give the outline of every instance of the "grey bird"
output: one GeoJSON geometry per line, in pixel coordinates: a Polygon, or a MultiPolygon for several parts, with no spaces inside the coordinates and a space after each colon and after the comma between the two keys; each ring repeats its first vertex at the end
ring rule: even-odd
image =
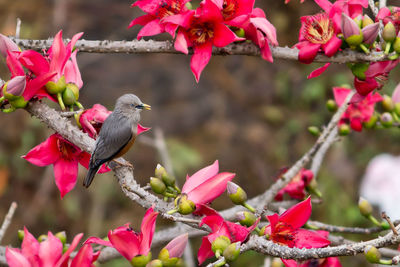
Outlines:
{"type": "Polygon", "coordinates": [[[102,164],[124,155],[134,143],[138,132],[138,123],[140,119],[140,113],[143,109],[147,110],[151,110],[150,106],[143,103],[135,94],[125,94],[117,99],[114,110],[103,123],[95,144],[95,148],[91,156],[87,175],[83,183],[86,188],[89,187],[92,182],[94,177],[102,164]]]}

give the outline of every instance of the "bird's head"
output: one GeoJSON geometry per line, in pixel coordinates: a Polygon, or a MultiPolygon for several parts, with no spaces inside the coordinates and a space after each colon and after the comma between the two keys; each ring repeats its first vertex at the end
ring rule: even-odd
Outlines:
{"type": "Polygon", "coordinates": [[[141,112],[143,110],[151,110],[151,106],[143,103],[136,95],[132,94],[126,94],[122,96],[117,100],[115,109],[117,109],[125,113],[126,115],[131,114],[137,114],[141,112]]]}

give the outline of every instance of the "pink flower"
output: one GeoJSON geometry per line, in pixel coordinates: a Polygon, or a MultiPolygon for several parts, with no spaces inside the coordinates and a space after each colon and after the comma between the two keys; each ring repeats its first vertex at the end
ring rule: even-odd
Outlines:
{"type": "Polygon", "coordinates": [[[313,179],[313,175],[312,171],[303,168],[285,187],[281,189],[275,197],[275,200],[280,201],[284,200],[283,199],[283,194],[287,194],[292,198],[302,200],[306,195],[305,188],[311,181],[313,179]]]}
{"type": "MultiPolygon", "coordinates": [[[[50,136],[47,140],[30,150],[23,158],[33,164],[41,167],[53,164],[56,184],[60,192],[62,198],[71,190],[73,189],[76,183],[78,171],[78,163],[87,168],[89,163],[90,155],[65,139],[57,133],[50,136]]],[[[99,174],[110,170],[103,165],[103,166],[99,172],[99,174]]]]}
{"type": "Polygon", "coordinates": [[[83,235],[82,233],[77,235],[73,240],[67,251],[63,254],[63,245],[61,241],[50,232],[49,232],[46,240],[39,243],[29,231],[24,226],[24,237],[21,248],[22,249],[6,247],[6,260],[10,267],[48,267],[53,266],[58,267],[65,266],[76,267],[80,266],[85,267],[92,267],[100,253],[93,253],[92,248],[84,245],[78,252],[74,259],[70,262],[70,254],[75,249],[83,235]]]}
{"type": "Polygon", "coordinates": [[[4,55],[3,56],[3,57],[7,57],[7,51],[13,52],[17,52],[20,51],[19,47],[10,39],[4,35],[2,34],[0,34],[0,54],[4,55]]]}
{"type": "Polygon", "coordinates": [[[327,56],[330,57],[334,55],[339,49],[341,45],[342,41],[336,36],[336,32],[333,26],[332,20],[329,18],[327,13],[320,13],[313,16],[307,16],[301,17],[301,21],[302,25],[300,31],[299,38],[299,42],[295,46],[300,50],[298,57],[301,62],[308,64],[312,62],[316,56],[318,52],[322,49],[327,56]]]}
{"type": "Polygon", "coordinates": [[[173,38],[175,35],[175,33],[178,27],[175,23],[163,22],[162,19],[172,15],[175,15],[183,13],[187,11],[186,4],[189,0],[137,0],[132,6],[137,6],[148,14],[139,17],[131,21],[128,27],[129,29],[135,25],[141,25],[144,27],[138,32],[137,39],[140,40],[144,36],[150,36],[159,34],[165,32],[169,33],[173,38]]]}
{"type": "Polygon", "coordinates": [[[390,22],[395,26],[396,30],[396,32],[399,32],[400,28],[400,8],[398,7],[393,6],[389,9],[388,7],[384,7],[380,9],[378,14],[376,18],[376,21],[382,20],[383,24],[385,25],[390,22]]]}
{"type": "Polygon", "coordinates": [[[223,17],[218,7],[210,0],[204,0],[200,5],[195,12],[191,10],[185,13],[164,18],[163,21],[173,23],[182,27],[178,31],[174,45],[175,49],[183,53],[188,54],[188,48],[192,46],[194,53],[191,59],[191,69],[197,82],[199,81],[201,73],[211,58],[213,46],[219,47],[223,47],[235,41],[245,40],[236,36],[224,23],[223,17]]]}
{"type": "Polygon", "coordinates": [[[374,90],[382,88],[384,84],[387,80],[390,72],[394,67],[396,67],[400,60],[393,60],[391,61],[386,61],[376,62],[370,63],[368,69],[364,73],[366,78],[362,79],[355,77],[354,80],[354,86],[357,91],[361,96],[365,96],[374,90]]]}
{"type": "Polygon", "coordinates": [[[309,196],[307,199],[297,204],[290,208],[281,215],[275,214],[267,217],[270,223],[266,228],[265,231],[270,240],[281,245],[285,245],[290,247],[305,248],[316,248],[328,246],[331,242],[314,231],[312,231],[299,228],[304,225],[310,217],[312,208],[311,207],[311,200],[309,196]]]}
{"type": "Polygon", "coordinates": [[[153,207],[147,210],[142,221],[140,233],[136,233],[129,227],[129,223],[114,230],[109,230],[108,237],[109,241],[104,240],[96,237],[91,237],[86,240],[84,244],[91,244],[93,243],[106,246],[113,247],[125,258],[130,261],[136,256],[141,255],[145,256],[149,254],[154,233],[155,229],[156,218],[159,212],[154,212],[153,207]]]}
{"type": "Polygon", "coordinates": [[[214,256],[214,253],[211,248],[213,243],[218,237],[223,236],[227,237],[232,243],[245,241],[250,233],[254,230],[260,220],[260,218],[249,228],[224,220],[224,218],[217,213],[213,214],[215,215],[210,215],[203,218],[199,225],[200,227],[204,224],[208,225],[211,229],[212,232],[208,235],[202,238],[202,243],[199,249],[198,254],[198,260],[200,265],[207,259],[214,256]]]}
{"type": "Polygon", "coordinates": [[[394,90],[392,94],[392,101],[395,103],[400,103],[400,83],[399,83],[394,90]]]}
{"type": "Polygon", "coordinates": [[[106,119],[112,112],[107,110],[108,109],[99,104],[95,104],[91,109],[86,109],[88,110],[83,111],[79,118],[79,123],[81,124],[83,131],[89,134],[89,136],[95,139],[100,130],[102,125],[106,119]]]}
{"type": "Polygon", "coordinates": [[[188,200],[192,201],[196,206],[196,208],[203,204],[211,203],[214,199],[221,195],[226,189],[227,183],[233,179],[235,175],[234,173],[222,172],[224,173],[219,173],[219,168],[218,159],[213,164],[202,169],[197,172],[191,176],[187,176],[186,181],[182,188],[182,195],[186,196],[188,200]]]}
{"type": "Polygon", "coordinates": [[[178,258],[182,257],[183,254],[188,241],[188,235],[187,233],[178,236],[169,242],[163,249],[167,250],[169,258],[178,258]]]}
{"type": "MultiPolygon", "coordinates": [[[[358,102],[352,102],[348,107],[344,114],[342,116],[339,122],[339,125],[345,123],[349,123],[352,129],[356,131],[362,131],[362,122],[368,122],[373,114],[374,112],[375,103],[379,102],[383,100],[379,93],[374,93],[370,92],[365,98],[358,102]]],[[[351,92],[351,89],[346,88],[334,87],[333,90],[335,100],[337,105],[341,106],[349,93],[351,92]]]]}

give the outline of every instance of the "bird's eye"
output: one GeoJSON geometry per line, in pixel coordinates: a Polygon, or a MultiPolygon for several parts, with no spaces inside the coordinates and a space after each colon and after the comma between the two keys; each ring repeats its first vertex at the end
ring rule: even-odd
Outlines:
{"type": "Polygon", "coordinates": [[[131,107],[135,107],[135,105],[134,104],[130,104],[131,107]]]}
{"type": "Polygon", "coordinates": [[[136,105],[135,108],[139,109],[143,109],[143,105],[141,103],[140,105],[136,105]]]}

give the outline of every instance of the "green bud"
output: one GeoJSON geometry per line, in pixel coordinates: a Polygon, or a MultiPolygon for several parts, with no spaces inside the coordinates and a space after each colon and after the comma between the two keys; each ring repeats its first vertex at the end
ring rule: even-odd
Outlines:
{"type": "Polygon", "coordinates": [[[380,117],[380,121],[383,127],[388,128],[392,126],[393,122],[393,118],[391,114],[387,112],[384,112],[380,117]]]}
{"type": "Polygon", "coordinates": [[[378,120],[378,116],[374,114],[373,114],[368,122],[364,122],[363,125],[365,128],[370,129],[374,128],[378,120]]]}
{"type": "Polygon", "coordinates": [[[237,212],[235,216],[237,221],[242,225],[245,226],[249,227],[253,225],[257,219],[255,215],[252,213],[248,211],[239,211],[241,212],[237,212]]]}
{"type": "Polygon", "coordinates": [[[17,235],[18,233],[18,239],[21,241],[23,241],[24,237],[24,230],[18,230],[17,235]]]}
{"type": "Polygon", "coordinates": [[[179,258],[177,264],[176,262],[176,267],[185,267],[185,264],[183,259],[181,258],[179,258]]]}
{"type": "Polygon", "coordinates": [[[55,94],[60,93],[64,91],[66,87],[66,83],[65,78],[63,75],[57,82],[50,81],[45,85],[47,92],[51,94],[55,94]]]}
{"type": "Polygon", "coordinates": [[[358,204],[360,212],[363,216],[367,217],[371,215],[373,211],[373,209],[371,205],[368,201],[368,200],[365,199],[361,197],[360,196],[358,204]]]}
{"type": "Polygon", "coordinates": [[[309,125],[308,130],[311,134],[315,136],[319,136],[321,133],[318,127],[316,126],[310,126],[309,125]]]}
{"type": "Polygon", "coordinates": [[[155,177],[161,179],[164,174],[166,174],[166,170],[165,169],[161,164],[157,164],[155,171],[155,177]]]}
{"type": "Polygon", "coordinates": [[[239,37],[245,37],[245,32],[243,28],[239,28],[239,29],[235,31],[235,34],[239,37]]]}
{"type": "Polygon", "coordinates": [[[155,171],[155,177],[160,179],[168,186],[172,186],[172,188],[175,184],[175,178],[168,174],[166,170],[162,165],[158,164],[157,165],[155,171]]]}
{"type": "Polygon", "coordinates": [[[181,195],[177,197],[175,201],[175,204],[179,213],[183,215],[186,215],[192,213],[195,209],[196,207],[193,201],[189,200],[188,200],[186,195],[181,195]]]}
{"type": "Polygon", "coordinates": [[[230,239],[227,237],[223,235],[222,235],[218,237],[212,242],[211,248],[214,253],[215,253],[218,251],[223,252],[231,243],[230,239]]]}
{"type": "Polygon", "coordinates": [[[389,223],[386,221],[382,221],[381,224],[382,229],[387,230],[391,228],[389,223]]]}
{"type": "Polygon", "coordinates": [[[147,263],[146,267],[162,267],[164,266],[161,260],[157,259],[156,259],[154,260],[153,260],[148,263],[147,263]]]}
{"type": "Polygon", "coordinates": [[[336,112],[338,108],[337,104],[336,103],[333,99],[329,99],[326,103],[326,107],[328,110],[328,111],[332,112],[336,112]]]}
{"type": "Polygon", "coordinates": [[[41,235],[36,239],[40,242],[44,242],[43,241],[47,240],[48,236],[43,234],[41,235]]]}
{"type": "Polygon", "coordinates": [[[364,254],[368,262],[373,263],[379,263],[380,259],[381,259],[381,255],[379,251],[376,247],[369,245],[364,249],[364,254]]]}
{"type": "Polygon", "coordinates": [[[374,22],[368,15],[364,15],[362,22],[362,28],[363,28],[369,25],[374,23],[374,22]]]}
{"type": "Polygon", "coordinates": [[[319,198],[322,198],[322,194],[319,190],[318,188],[318,184],[316,180],[316,179],[312,178],[314,179],[311,179],[310,183],[306,186],[306,190],[311,193],[315,195],[319,198]]]}
{"type": "Polygon", "coordinates": [[[395,103],[394,106],[394,111],[396,114],[396,115],[400,116],[400,103],[395,103]]]}
{"type": "Polygon", "coordinates": [[[187,9],[192,10],[193,8],[191,3],[189,2],[188,1],[185,5],[187,9]]]}
{"type": "Polygon", "coordinates": [[[11,100],[9,100],[10,105],[15,108],[25,108],[27,106],[28,102],[28,101],[25,100],[23,96],[17,96],[15,99],[11,100]]]}
{"type": "Polygon", "coordinates": [[[10,100],[14,100],[20,98],[23,94],[25,90],[26,86],[26,77],[24,76],[15,76],[15,77],[5,83],[2,90],[4,98],[10,100]]]}
{"type": "Polygon", "coordinates": [[[130,260],[131,266],[136,267],[144,267],[150,262],[151,258],[151,252],[150,252],[146,255],[135,256],[131,261],[130,260]]]}
{"type": "Polygon", "coordinates": [[[63,254],[66,253],[70,246],[69,244],[65,244],[63,247],[63,254]]]}
{"type": "Polygon", "coordinates": [[[398,54],[400,54],[400,37],[396,37],[394,43],[393,42],[393,47],[394,51],[398,54]]]}
{"type": "Polygon", "coordinates": [[[168,186],[172,186],[172,188],[175,184],[175,178],[167,173],[166,174],[162,176],[162,181],[168,186]]]}
{"type": "Polygon", "coordinates": [[[365,80],[366,79],[365,72],[369,67],[369,63],[356,63],[351,66],[351,70],[354,76],[361,80],[365,80]]]}
{"type": "Polygon", "coordinates": [[[247,194],[246,193],[241,187],[234,183],[229,181],[227,184],[227,192],[229,197],[234,204],[238,205],[242,205],[246,202],[247,198],[247,194]]]}
{"type": "Polygon", "coordinates": [[[76,84],[72,83],[68,83],[66,86],[66,88],[71,90],[74,93],[75,99],[77,102],[79,98],[79,88],[76,84]]]}
{"type": "Polygon", "coordinates": [[[61,241],[64,246],[66,242],[67,237],[66,234],[66,232],[65,231],[62,231],[55,234],[55,236],[61,241]]]}
{"type": "Polygon", "coordinates": [[[396,30],[394,25],[390,22],[388,22],[384,27],[383,31],[382,36],[386,43],[387,42],[393,42],[395,40],[396,36],[396,30]]]}
{"type": "Polygon", "coordinates": [[[347,124],[341,124],[339,127],[339,135],[342,136],[347,136],[349,134],[351,130],[350,131],[350,126],[347,124]]]}
{"type": "Polygon", "coordinates": [[[152,177],[150,177],[150,185],[153,191],[158,194],[163,194],[166,190],[166,186],[163,181],[158,178],[152,177]]]}
{"type": "Polygon", "coordinates": [[[178,257],[174,257],[170,258],[169,252],[168,249],[164,248],[160,251],[158,258],[162,263],[162,266],[165,267],[172,267],[176,266],[177,263],[179,259],[178,257]]]}
{"type": "Polygon", "coordinates": [[[345,39],[346,42],[351,48],[356,47],[361,44],[363,40],[363,36],[361,32],[360,34],[357,35],[353,35],[345,39]]]}
{"type": "Polygon", "coordinates": [[[71,89],[67,87],[63,92],[62,94],[62,98],[65,105],[72,106],[76,101],[74,93],[71,89]]]}
{"type": "Polygon", "coordinates": [[[384,95],[383,98],[382,105],[384,110],[390,112],[394,109],[394,104],[392,100],[388,95],[384,95]]]}
{"type": "MultiPolygon", "coordinates": [[[[260,236],[264,236],[265,234],[265,232],[266,226],[263,226],[260,230],[258,234],[260,236]]],[[[267,238],[268,240],[268,237],[267,238]]]]}
{"type": "Polygon", "coordinates": [[[224,250],[223,255],[225,259],[229,262],[234,261],[237,259],[240,254],[240,242],[236,242],[231,244],[224,250]]]}

